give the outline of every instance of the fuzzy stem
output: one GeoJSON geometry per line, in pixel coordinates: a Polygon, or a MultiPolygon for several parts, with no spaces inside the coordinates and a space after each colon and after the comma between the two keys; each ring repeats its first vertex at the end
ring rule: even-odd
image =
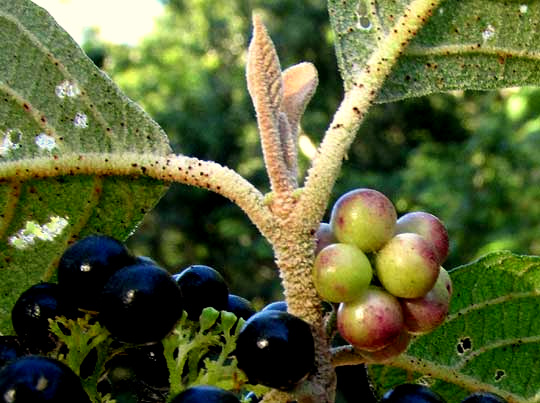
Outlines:
{"type": "Polygon", "coordinates": [[[94,154],[81,154],[51,155],[44,157],[5,162],[0,164],[0,183],[13,182],[19,182],[32,179],[79,175],[110,176],[148,177],[167,182],[176,182],[199,187],[207,189],[226,197],[241,208],[264,236],[270,239],[274,237],[275,228],[274,219],[270,210],[264,202],[264,197],[253,185],[233,170],[210,161],[205,161],[181,155],[158,156],[150,154],[130,153],[115,154],[101,153],[94,154]]]}
{"type": "Polygon", "coordinates": [[[441,0],[413,0],[404,13],[385,37],[381,41],[363,69],[354,80],[354,85],[348,90],[325,135],[305,182],[305,187],[299,202],[298,209],[306,217],[314,217],[316,221],[320,221],[328,203],[333,186],[338,176],[342,162],[368,110],[396,61],[441,0]]]}

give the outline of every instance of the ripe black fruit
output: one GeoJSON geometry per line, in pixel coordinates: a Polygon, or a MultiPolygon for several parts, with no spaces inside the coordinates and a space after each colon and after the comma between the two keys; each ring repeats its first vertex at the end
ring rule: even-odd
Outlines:
{"type": "Polygon", "coordinates": [[[33,349],[44,352],[52,350],[56,344],[56,337],[49,331],[49,319],[53,319],[57,316],[65,316],[70,317],[75,315],[75,310],[71,308],[60,288],[57,284],[49,283],[43,283],[32,286],[20,295],[13,308],[11,314],[12,324],[15,331],[22,341],[33,349]]]}
{"type": "Polygon", "coordinates": [[[98,300],[101,290],[111,275],[123,267],[133,264],[135,259],[123,244],[115,239],[104,235],[92,235],[80,240],[69,247],[61,257],[58,268],[58,282],[78,308],[94,311],[98,309],[98,300]]]}
{"type": "Polygon", "coordinates": [[[197,321],[203,309],[207,307],[212,307],[219,311],[226,310],[228,297],[228,288],[222,276],[217,271],[210,267],[202,265],[192,265],[181,272],[173,275],[174,280],[178,283],[182,293],[183,308],[188,314],[188,318],[197,321]]]}
{"type": "Polygon", "coordinates": [[[286,301],[277,301],[270,303],[264,307],[263,307],[261,311],[275,310],[280,311],[287,312],[288,307],[286,301]]]}
{"type": "Polygon", "coordinates": [[[461,403],[507,403],[507,401],[498,395],[487,392],[479,391],[481,392],[476,392],[470,395],[464,399],[461,403]]]}
{"type": "Polygon", "coordinates": [[[57,402],[67,402],[90,403],[90,399],[82,387],[80,379],[71,369],[59,361],[49,358],[37,356],[31,356],[18,359],[5,367],[0,371],[0,403],[34,403],[57,402]]]}
{"type": "Polygon", "coordinates": [[[0,368],[9,363],[24,355],[25,355],[25,350],[21,345],[18,338],[14,336],[0,336],[0,368]]]}
{"type": "Polygon", "coordinates": [[[306,322],[286,312],[270,310],[259,312],[251,317],[244,325],[237,340],[236,356],[238,361],[238,366],[245,372],[251,383],[264,385],[279,389],[286,390],[292,389],[295,385],[308,375],[314,365],[314,343],[310,327],[306,322]]]}
{"type": "Polygon", "coordinates": [[[159,341],[172,329],[182,312],[180,289],[171,277],[168,272],[158,267],[146,264],[125,267],[114,273],[104,286],[101,296],[101,309],[99,320],[111,333],[115,337],[123,342],[142,343],[159,341]]]}
{"type": "Polygon", "coordinates": [[[235,395],[230,392],[213,386],[202,385],[189,388],[183,391],[172,400],[171,403],[240,403],[239,399],[235,395]]]}
{"type": "Polygon", "coordinates": [[[228,301],[226,309],[229,312],[233,313],[237,318],[241,318],[245,320],[249,319],[252,315],[256,313],[255,309],[253,307],[250,302],[246,299],[237,295],[229,294],[228,297],[228,301]]]}
{"type": "Polygon", "coordinates": [[[380,401],[380,403],[446,403],[444,399],[427,387],[416,384],[401,384],[386,392],[380,401]]]}

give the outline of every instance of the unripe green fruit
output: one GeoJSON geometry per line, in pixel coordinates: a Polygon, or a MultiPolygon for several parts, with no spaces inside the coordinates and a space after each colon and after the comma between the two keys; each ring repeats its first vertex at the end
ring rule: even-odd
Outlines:
{"type": "Polygon", "coordinates": [[[334,302],[345,302],[353,300],[359,297],[368,287],[371,281],[373,272],[370,262],[364,253],[354,246],[348,244],[338,243],[325,247],[317,256],[314,263],[313,272],[313,278],[314,284],[321,298],[327,301],[334,302]]]}
{"type": "Polygon", "coordinates": [[[429,242],[430,242],[437,256],[440,265],[442,264],[447,257],[449,252],[449,240],[448,233],[443,223],[434,215],[424,212],[412,212],[404,215],[397,220],[396,225],[396,233],[416,233],[424,237],[429,242]]]}
{"type": "Polygon", "coordinates": [[[430,332],[443,323],[448,313],[452,291],[451,279],[447,271],[441,267],[438,278],[433,288],[423,297],[412,299],[401,299],[400,302],[402,306],[405,322],[405,326],[408,331],[413,334],[422,334],[430,332]]]}
{"type": "Polygon", "coordinates": [[[427,294],[433,287],[439,274],[439,267],[438,260],[434,251],[429,242],[425,240],[422,236],[412,233],[405,233],[396,235],[376,254],[375,261],[376,275],[383,287],[394,296],[404,298],[418,298],[427,294]]]}
{"type": "Polygon", "coordinates": [[[370,351],[375,351],[390,345],[400,334],[403,330],[403,316],[400,304],[396,298],[385,291],[377,287],[369,287],[359,298],[351,302],[340,303],[337,314],[337,324],[340,335],[354,347],[360,349],[370,351]]]}
{"type": "Polygon", "coordinates": [[[352,244],[356,246],[364,252],[374,252],[381,248],[394,234],[396,220],[397,214],[391,201],[384,195],[376,190],[368,189],[357,189],[348,192],[341,196],[333,206],[331,216],[330,223],[333,232],[339,242],[352,244]]]}

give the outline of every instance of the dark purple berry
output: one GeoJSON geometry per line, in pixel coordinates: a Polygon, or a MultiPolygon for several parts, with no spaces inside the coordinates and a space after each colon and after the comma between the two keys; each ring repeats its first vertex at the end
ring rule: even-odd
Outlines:
{"type": "Polygon", "coordinates": [[[136,256],[135,259],[135,263],[133,264],[146,264],[155,266],[159,266],[153,259],[147,256],[136,256]]]}
{"type": "Polygon", "coordinates": [[[54,359],[38,356],[31,356],[21,358],[4,367],[0,372],[0,403],[31,403],[64,402],[90,403],[90,399],[82,387],[79,377],[66,365],[54,359]]]}
{"type": "Polygon", "coordinates": [[[169,385],[169,373],[162,343],[154,343],[141,346],[127,350],[127,355],[131,357],[133,363],[133,367],[138,380],[148,386],[155,388],[167,388],[169,385]]]}
{"type": "Polygon", "coordinates": [[[229,294],[228,299],[227,308],[226,306],[226,311],[233,313],[237,318],[241,318],[245,320],[249,319],[252,315],[256,313],[256,311],[248,300],[242,297],[233,294],[229,294]]]}
{"type": "Polygon", "coordinates": [[[446,403],[446,401],[440,396],[427,387],[419,384],[401,384],[386,392],[380,401],[380,403],[446,403]]]}
{"type": "Polygon", "coordinates": [[[171,400],[171,403],[240,403],[239,399],[232,393],[223,389],[217,387],[205,385],[200,385],[189,388],[185,390],[171,400]]]}
{"type": "Polygon", "coordinates": [[[228,288],[221,274],[212,268],[204,265],[192,265],[181,272],[173,275],[173,278],[178,284],[182,293],[182,302],[183,308],[188,314],[188,318],[192,320],[198,321],[202,310],[207,307],[212,307],[219,311],[226,310],[228,297],[228,288]]]}
{"type": "Polygon", "coordinates": [[[0,368],[21,357],[26,354],[26,350],[22,346],[19,340],[16,336],[0,336],[0,368]]]}
{"type": "Polygon", "coordinates": [[[461,403],[507,403],[507,400],[503,399],[502,397],[495,394],[483,391],[479,391],[471,394],[463,400],[462,399],[461,403]]]}
{"type": "Polygon", "coordinates": [[[155,266],[145,264],[125,267],[113,274],[104,287],[101,296],[101,309],[99,320],[111,333],[114,337],[121,341],[135,343],[145,343],[159,341],[170,332],[181,315],[182,310],[180,289],[167,271],[155,266]]]}
{"type": "Polygon", "coordinates": [[[32,286],[20,295],[13,308],[11,314],[12,323],[14,330],[24,344],[30,347],[32,351],[39,351],[46,352],[54,349],[57,343],[57,338],[49,329],[49,319],[53,319],[58,316],[74,317],[77,312],[70,305],[61,289],[57,284],[49,283],[42,283],[32,286]]]}
{"type": "Polygon", "coordinates": [[[265,306],[261,311],[277,310],[278,311],[287,312],[288,307],[286,301],[275,301],[265,306]]]}
{"type": "Polygon", "coordinates": [[[246,321],[237,340],[236,355],[238,362],[238,367],[245,372],[250,382],[254,384],[261,384],[278,389],[287,390],[291,389],[308,375],[314,366],[314,343],[310,327],[307,323],[299,318],[288,313],[280,311],[269,310],[259,312],[246,321]]]}
{"type": "Polygon", "coordinates": [[[78,308],[94,311],[98,310],[98,301],[102,288],[113,273],[126,266],[134,264],[135,259],[124,245],[116,239],[102,235],[92,235],[80,240],[69,247],[61,257],[58,268],[58,282],[78,308]]]}

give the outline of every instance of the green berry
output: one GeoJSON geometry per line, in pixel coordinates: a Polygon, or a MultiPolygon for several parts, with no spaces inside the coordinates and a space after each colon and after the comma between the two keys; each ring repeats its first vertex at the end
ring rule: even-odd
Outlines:
{"type": "Polygon", "coordinates": [[[377,278],[385,289],[396,297],[407,298],[418,298],[427,294],[433,287],[439,274],[439,267],[438,260],[429,242],[425,240],[422,236],[412,233],[405,233],[396,235],[376,254],[375,261],[375,266],[377,278]]]}
{"type": "Polygon", "coordinates": [[[316,289],[322,299],[332,302],[347,302],[355,299],[363,293],[368,287],[371,281],[373,271],[370,263],[366,255],[360,249],[348,244],[339,243],[326,246],[317,256],[314,263],[313,274],[313,278],[316,289]]]}
{"type": "Polygon", "coordinates": [[[356,246],[364,252],[374,252],[381,248],[394,234],[397,213],[391,201],[384,195],[376,190],[368,189],[357,189],[348,192],[341,196],[333,206],[331,215],[330,224],[333,232],[339,242],[352,244],[356,246]]]}

